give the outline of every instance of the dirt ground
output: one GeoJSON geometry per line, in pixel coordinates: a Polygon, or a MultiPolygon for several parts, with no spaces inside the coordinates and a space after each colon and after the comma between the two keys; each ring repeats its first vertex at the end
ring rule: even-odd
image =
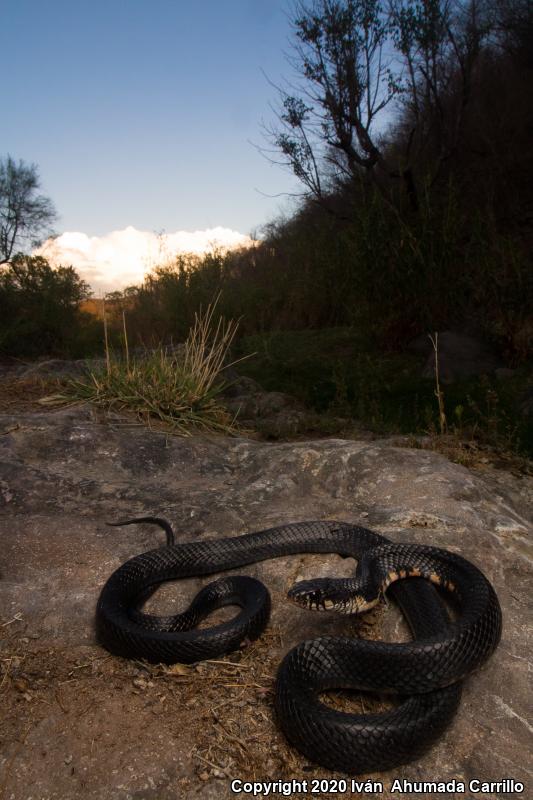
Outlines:
{"type": "MultiPolygon", "coordinates": [[[[0,800],[48,800],[75,797],[103,797],[101,786],[108,774],[114,796],[143,800],[225,795],[231,780],[254,781],[270,776],[287,781],[325,777],[323,769],[302,761],[302,756],[287,745],[276,724],[272,705],[276,669],[285,650],[281,626],[272,624],[259,640],[224,658],[193,665],[155,665],[118,658],[107,653],[98,646],[40,647],[40,633],[29,633],[23,620],[14,618],[2,623],[0,741],[9,755],[0,780],[0,800]],[[184,736],[192,742],[186,758],[181,757],[184,736]],[[151,772],[151,765],[159,765],[165,752],[165,767],[151,772]],[[127,779],[115,784],[113,776],[126,774],[127,779]]],[[[338,691],[323,698],[335,708],[362,713],[389,707],[387,701],[338,691]]],[[[355,624],[358,635],[368,638],[377,637],[383,607],[355,624]]],[[[209,624],[231,615],[228,608],[209,619],[209,624]]]]}

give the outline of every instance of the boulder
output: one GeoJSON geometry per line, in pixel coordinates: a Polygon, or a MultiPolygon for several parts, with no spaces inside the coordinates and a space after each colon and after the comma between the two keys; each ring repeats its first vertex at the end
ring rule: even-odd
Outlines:
{"type": "Polygon", "coordinates": [[[302,403],[292,396],[285,393],[274,391],[265,391],[254,379],[234,374],[230,376],[230,381],[221,394],[221,398],[224,405],[236,418],[242,427],[258,431],[267,437],[280,438],[296,434],[312,425],[313,414],[308,411],[302,403]]]}
{"type": "MultiPolygon", "coordinates": [[[[114,529],[105,522],[154,514],[171,520],[179,541],[232,536],[304,519],[339,519],[368,526],[396,540],[426,543],[458,551],[481,567],[496,588],[504,613],[502,642],[490,661],[465,681],[462,704],[454,721],[441,740],[419,761],[370,777],[384,786],[363,796],[371,798],[396,798],[390,787],[395,779],[410,781],[530,781],[531,724],[528,718],[531,661],[531,507],[533,480],[490,469],[475,473],[430,451],[395,447],[388,441],[348,441],[337,439],[272,444],[240,438],[201,437],[177,438],[122,421],[98,422],[86,406],[51,412],[0,416],[2,561],[0,587],[1,686],[0,759],[4,796],[13,800],[32,797],[174,800],[178,797],[232,798],[231,780],[312,780],[344,777],[315,766],[286,744],[272,713],[272,692],[277,665],[285,653],[303,638],[340,634],[397,640],[408,636],[402,617],[391,603],[360,619],[307,612],[285,602],[285,592],[293,582],[316,575],[352,574],[355,562],[332,555],[302,555],[271,560],[236,570],[262,579],[271,589],[274,610],[267,631],[258,641],[225,658],[195,666],[162,667],[113,657],[96,642],[93,621],[98,593],[110,573],[131,556],[164,544],[164,534],[149,524],[114,529]]],[[[163,586],[149,604],[158,613],[184,607],[204,580],[194,578],[163,586]]],[[[381,701],[337,693],[327,702],[359,710],[380,707],[381,701]]],[[[509,793],[504,789],[479,794],[484,797],[527,796],[509,793]]],[[[445,791],[439,797],[462,796],[445,791]]]]}
{"type": "Polygon", "coordinates": [[[48,359],[35,362],[30,365],[25,365],[19,368],[17,372],[17,377],[24,379],[36,377],[50,379],[55,379],[76,378],[88,375],[89,371],[93,369],[101,369],[105,364],[105,359],[81,359],[75,360],[53,359],[48,359]]]}

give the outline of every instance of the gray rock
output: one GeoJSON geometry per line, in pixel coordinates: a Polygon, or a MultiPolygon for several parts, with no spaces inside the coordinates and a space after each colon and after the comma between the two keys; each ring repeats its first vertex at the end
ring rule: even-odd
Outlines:
{"type": "Polygon", "coordinates": [[[259,383],[251,378],[244,376],[240,376],[233,372],[229,374],[224,370],[220,376],[223,382],[224,388],[222,392],[222,396],[229,398],[235,398],[247,395],[252,395],[262,392],[263,390],[259,383]]]}
{"type": "MultiPolygon", "coordinates": [[[[206,664],[170,673],[109,656],[94,641],[93,616],[98,593],[109,574],[130,556],[164,543],[162,533],[147,525],[110,529],[105,522],[153,513],[171,519],[179,540],[231,536],[303,519],[341,519],[375,528],[395,540],[428,543],[458,551],[479,565],[496,587],[504,612],[503,642],[487,665],[466,680],[462,704],[453,725],[431,751],[417,762],[371,778],[382,781],[386,791],[364,796],[389,799],[392,780],[500,780],[506,777],[529,782],[530,737],[531,601],[532,529],[530,515],[533,481],[490,469],[476,474],[430,451],[394,447],[386,440],[366,442],[335,439],[278,444],[211,437],[176,438],[123,423],[98,424],[85,406],[49,413],[0,417],[2,563],[0,598],[4,680],[1,763],[4,767],[5,795],[10,798],[43,797],[126,798],[231,797],[230,777],[257,780],[332,777],[326,770],[315,769],[286,745],[271,714],[271,687],[277,664],[287,650],[306,637],[342,634],[399,639],[406,637],[405,624],[392,605],[360,621],[307,613],[285,602],[284,593],[294,581],[314,575],[351,574],[353,561],[333,555],[303,555],[264,562],[238,570],[264,579],[273,593],[273,618],[263,639],[223,663],[206,664]]],[[[184,606],[203,581],[192,579],[163,587],[151,602],[157,611],[184,606]]],[[[498,790],[483,797],[512,796],[498,790]]]]}
{"type": "Polygon", "coordinates": [[[24,367],[19,370],[17,376],[23,378],[35,377],[58,378],[75,378],[87,375],[90,370],[102,368],[105,363],[104,359],[78,360],[48,359],[49,360],[39,361],[24,367]]]}
{"type": "Polygon", "coordinates": [[[312,416],[302,403],[290,395],[281,392],[271,391],[264,391],[260,385],[253,379],[239,375],[233,371],[229,375],[230,383],[221,394],[222,403],[244,428],[256,430],[268,438],[281,438],[293,435],[309,427],[312,416]]]}

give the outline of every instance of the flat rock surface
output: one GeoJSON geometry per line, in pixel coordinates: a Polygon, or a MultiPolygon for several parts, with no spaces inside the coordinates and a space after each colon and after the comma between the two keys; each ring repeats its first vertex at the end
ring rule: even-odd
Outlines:
{"type": "MultiPolygon", "coordinates": [[[[530,796],[531,768],[531,539],[532,479],[490,469],[475,473],[430,451],[394,447],[389,441],[323,440],[272,444],[242,439],[172,437],[133,425],[97,422],[86,406],[52,412],[0,416],[0,492],[2,539],[0,562],[0,688],[3,716],[0,720],[0,799],[5,800],[76,798],[170,800],[179,797],[232,797],[231,779],[306,781],[344,777],[312,765],[285,743],[272,714],[272,694],[277,665],[285,652],[302,639],[328,633],[400,640],[408,635],[400,614],[390,603],[359,620],[307,613],[284,601],[286,590],[294,581],[318,575],[351,573],[355,562],[335,556],[305,555],[276,559],[236,570],[259,577],[271,588],[274,614],[263,638],[224,659],[195,666],[166,668],[112,657],[94,640],[93,617],[98,594],[108,575],[129,557],[164,543],[163,533],[148,525],[110,529],[105,522],[149,514],[169,518],[180,541],[236,535],[285,523],[310,519],[336,519],[362,524],[397,540],[432,544],[459,552],[482,568],[497,590],[504,613],[503,638],[494,657],[466,681],[460,710],[444,737],[420,760],[386,773],[364,776],[383,783],[383,791],[368,791],[364,797],[394,798],[392,781],[521,781],[526,787],[522,795],[507,793],[503,787],[465,796],[495,797],[530,796]]],[[[192,579],[163,587],[149,603],[160,612],[184,607],[203,581],[192,579]]],[[[337,707],[358,710],[379,707],[380,701],[337,694],[328,700],[337,707]]],[[[461,792],[443,791],[438,797],[459,797],[461,792]]],[[[429,791],[404,796],[433,796],[429,791]]]]}

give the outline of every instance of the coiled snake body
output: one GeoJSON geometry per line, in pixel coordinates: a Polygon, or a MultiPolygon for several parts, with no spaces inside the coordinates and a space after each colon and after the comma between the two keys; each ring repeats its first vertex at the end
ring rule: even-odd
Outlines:
{"type": "Polygon", "coordinates": [[[190,663],[236,650],[243,638],[256,639],[268,621],[270,602],[266,588],[255,579],[238,576],[224,577],[203,588],[186,612],[165,618],[142,613],[139,608],[163,581],[210,574],[275,557],[305,552],[336,553],[358,559],[357,575],[348,579],[319,579],[294,585],[288,596],[300,605],[320,610],[335,609],[347,613],[372,607],[386,588],[399,604],[409,624],[415,640],[402,644],[337,637],[324,637],[302,642],[284,657],[277,676],[275,702],[278,721],[288,740],[311,760],[329,768],[358,774],[377,769],[386,769],[413,759],[430,746],[447,726],[459,704],[462,678],[485,661],[496,648],[501,634],[501,610],[493,587],[476,567],[458,555],[440,549],[416,545],[396,544],[367,529],[345,523],[320,521],[289,524],[238,537],[176,544],[168,522],[149,517],[117,523],[154,522],[167,530],[167,545],[131,558],[111,575],[102,591],[96,609],[97,636],[106,648],[117,655],[169,663],[190,663]],[[320,702],[319,693],[332,689],[354,689],[399,695],[398,706],[381,714],[357,714],[338,712],[320,702]],[[194,627],[215,608],[226,605],[239,605],[241,610],[234,620],[196,631],[194,627]],[[453,622],[430,582],[440,585],[452,593],[459,607],[459,615],[453,622]]]}

